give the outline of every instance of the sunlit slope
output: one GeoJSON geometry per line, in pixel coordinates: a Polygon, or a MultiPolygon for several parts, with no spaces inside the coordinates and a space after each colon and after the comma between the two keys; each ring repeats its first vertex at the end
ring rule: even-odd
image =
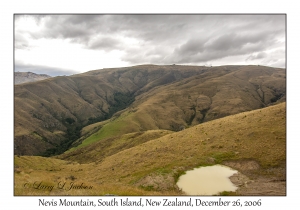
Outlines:
{"type": "MultiPolygon", "coordinates": [[[[286,150],[285,151],[286,141],[286,111],[285,102],[280,104],[257,110],[242,113],[207,122],[179,132],[172,133],[125,150],[121,152],[111,156],[103,161],[103,163],[113,159],[122,168],[126,168],[133,162],[137,161],[142,166],[147,164],[146,162],[150,161],[154,167],[164,165],[162,166],[172,165],[187,166],[197,164],[206,163],[206,158],[214,154],[218,154],[226,153],[230,159],[251,158],[255,159],[264,167],[275,166],[285,160],[286,150]],[[121,159],[124,163],[120,164],[121,159]]],[[[94,143],[94,149],[97,149],[97,143],[94,143]]],[[[97,162],[97,159],[92,160],[97,162]]]]}
{"type": "Polygon", "coordinates": [[[108,137],[112,137],[116,135],[147,130],[161,129],[177,131],[205,122],[238,113],[258,109],[273,104],[286,101],[286,87],[285,70],[267,67],[255,66],[223,66],[213,68],[197,76],[190,77],[173,83],[155,88],[138,96],[131,106],[118,114],[112,119],[100,128],[99,131],[85,139],[80,139],[84,146],[88,144],[108,137]]]}
{"type": "Polygon", "coordinates": [[[86,177],[91,173],[95,173],[95,171],[88,171],[93,164],[89,165],[85,164],[79,164],[75,162],[65,161],[57,159],[37,156],[15,156],[14,161],[14,195],[78,195],[105,195],[109,194],[122,195],[163,195],[167,193],[161,192],[148,192],[134,186],[126,185],[120,185],[120,183],[111,184],[113,183],[106,184],[99,180],[87,181],[86,177]],[[87,189],[81,188],[80,190],[80,186],[87,187],[87,189]],[[79,186],[77,190],[75,187],[79,186]]]}
{"type": "MultiPolygon", "coordinates": [[[[286,103],[280,104],[257,110],[242,113],[203,123],[179,132],[168,134],[129,148],[121,148],[118,153],[101,155],[103,145],[97,142],[92,145],[95,149],[85,150],[66,158],[70,160],[60,160],[52,158],[30,157],[15,157],[15,184],[17,194],[26,194],[27,191],[21,191],[21,184],[27,181],[42,180],[53,183],[63,180],[70,180],[73,176],[78,181],[97,186],[97,191],[77,191],[77,194],[98,194],[113,193],[121,195],[148,194],[180,194],[175,185],[175,181],[182,171],[188,170],[201,165],[211,165],[232,160],[238,161],[249,160],[256,162],[258,167],[247,171],[247,169],[241,171],[255,181],[261,177],[276,179],[284,177],[285,166],[286,156],[286,103]],[[75,163],[76,157],[80,162],[85,164],[75,163]]],[[[138,138],[137,134],[128,134],[113,141],[115,145],[121,145],[123,140],[129,137],[138,138]]],[[[68,194],[64,191],[55,191],[54,194],[68,194]]],[[[40,194],[50,194],[46,191],[39,191],[40,194]]],[[[27,194],[36,194],[38,191],[31,191],[27,194]]]]}
{"type": "Polygon", "coordinates": [[[71,150],[61,155],[57,156],[57,158],[75,161],[81,163],[85,163],[94,162],[95,160],[100,161],[107,157],[117,153],[121,151],[144,143],[151,140],[156,139],[160,137],[174,132],[166,130],[148,130],[150,131],[138,132],[130,133],[119,136],[104,139],[91,144],[85,147],[83,146],[73,150],[71,150]]]}

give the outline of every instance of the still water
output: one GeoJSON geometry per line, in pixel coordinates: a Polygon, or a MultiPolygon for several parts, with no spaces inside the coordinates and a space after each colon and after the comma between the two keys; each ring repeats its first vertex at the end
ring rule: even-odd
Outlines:
{"type": "Polygon", "coordinates": [[[177,185],[180,189],[188,195],[215,195],[221,192],[226,191],[234,191],[238,188],[230,181],[229,177],[238,172],[238,171],[232,169],[228,167],[220,165],[211,166],[196,168],[194,170],[188,171],[184,175],[180,176],[179,181],[178,179],[177,185]]]}

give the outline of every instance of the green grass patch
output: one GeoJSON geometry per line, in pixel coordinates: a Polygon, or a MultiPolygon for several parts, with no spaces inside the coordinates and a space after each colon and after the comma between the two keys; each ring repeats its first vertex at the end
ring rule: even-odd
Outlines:
{"type": "Polygon", "coordinates": [[[154,191],[154,187],[155,186],[151,185],[146,186],[140,185],[139,187],[144,190],[147,191],[154,191]]]}
{"type": "Polygon", "coordinates": [[[43,140],[42,136],[40,135],[35,131],[34,130],[31,134],[31,135],[40,140],[43,140]]]}
{"type": "Polygon", "coordinates": [[[182,170],[180,170],[176,172],[173,176],[175,184],[178,182],[180,176],[184,175],[185,173],[186,175],[186,171],[182,170]]]}
{"type": "Polygon", "coordinates": [[[214,153],[211,155],[215,160],[215,164],[219,164],[223,162],[224,160],[233,159],[235,157],[235,153],[233,152],[217,152],[219,153],[214,153]]]}
{"type": "Polygon", "coordinates": [[[160,168],[155,171],[155,172],[162,175],[172,173],[172,170],[168,168],[160,168]]]}
{"type": "Polygon", "coordinates": [[[76,147],[72,148],[67,152],[69,152],[73,151],[79,148],[87,146],[93,143],[103,139],[112,137],[117,136],[123,134],[124,128],[127,125],[125,120],[123,119],[129,115],[123,116],[121,115],[120,117],[104,125],[103,126],[99,131],[93,134],[84,140],[83,140],[81,144],[76,147]]]}
{"type": "Polygon", "coordinates": [[[221,192],[217,195],[224,196],[235,196],[238,194],[236,192],[230,191],[225,191],[221,192]]]}

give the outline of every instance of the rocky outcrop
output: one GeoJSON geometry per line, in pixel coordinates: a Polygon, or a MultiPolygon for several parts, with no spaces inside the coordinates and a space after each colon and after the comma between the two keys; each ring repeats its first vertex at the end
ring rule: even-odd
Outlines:
{"type": "Polygon", "coordinates": [[[44,74],[37,74],[30,72],[15,72],[14,75],[14,84],[20,84],[29,82],[33,82],[46,79],[51,78],[51,76],[44,74]]]}

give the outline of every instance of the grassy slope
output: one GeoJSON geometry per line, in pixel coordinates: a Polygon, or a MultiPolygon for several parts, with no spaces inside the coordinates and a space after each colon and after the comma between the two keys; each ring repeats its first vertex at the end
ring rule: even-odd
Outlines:
{"type": "Polygon", "coordinates": [[[230,115],[263,107],[277,101],[285,101],[285,70],[281,69],[259,66],[223,66],[210,68],[198,66],[165,66],[143,65],[131,67],[91,71],[86,73],[67,77],[57,77],[38,82],[18,85],[15,86],[15,154],[21,154],[34,155],[41,154],[50,148],[67,148],[69,144],[79,138],[77,134],[72,136],[72,133],[79,131],[82,126],[104,119],[122,108],[127,107],[135,96],[135,102],[116,120],[103,126],[100,132],[83,143],[86,145],[100,139],[126,133],[157,129],[165,129],[175,131],[207,121],[230,115]],[[65,145],[60,145],[62,141],[67,141],[65,145]]]}
{"type": "Polygon", "coordinates": [[[65,180],[71,176],[76,177],[76,182],[83,182],[95,186],[93,190],[65,191],[52,191],[50,194],[102,194],[111,193],[120,195],[167,194],[180,194],[174,184],[174,179],[184,170],[188,170],[198,166],[220,163],[225,160],[242,160],[249,159],[257,161],[261,167],[256,172],[256,176],[280,176],[276,174],[263,174],[268,170],[281,167],[285,168],[286,154],[286,104],[282,103],[274,106],[222,118],[204,123],[179,132],[169,134],[146,142],[133,147],[120,149],[123,150],[104,158],[100,155],[96,155],[95,151],[101,152],[100,143],[93,143],[94,150],[87,151],[83,154],[77,154],[76,158],[85,164],[80,164],[51,158],[33,157],[15,157],[15,194],[49,194],[47,191],[23,190],[22,183],[39,179],[51,183],[56,183],[60,180],[65,180]],[[151,182],[144,182],[149,179],[156,181],[157,186],[151,182]]]}
{"type": "Polygon", "coordinates": [[[103,120],[105,116],[109,116],[128,104],[124,103],[120,108],[119,100],[124,100],[128,103],[132,100],[134,96],[140,94],[153,88],[162,85],[195,75],[200,74],[205,67],[193,66],[165,66],[143,65],[134,67],[111,69],[104,69],[66,77],[56,77],[37,82],[17,85],[14,88],[15,131],[15,154],[24,154],[31,155],[42,154],[48,148],[52,148],[69,138],[65,136],[68,126],[73,128],[85,126],[91,118],[96,121],[103,120]],[[31,134],[36,134],[42,138],[42,142],[38,136],[31,134]],[[119,93],[118,98],[116,93],[119,93]]]}
{"type": "MultiPolygon", "coordinates": [[[[186,79],[153,89],[136,97],[136,101],[127,109],[119,114],[120,116],[115,118],[107,123],[91,136],[83,140],[81,144],[77,148],[82,147],[99,140],[132,132],[157,129],[178,130],[222,117],[261,108],[273,102],[280,102],[285,101],[285,71],[281,69],[253,66],[227,66],[223,67],[217,67],[198,76],[191,77],[186,79]]],[[[76,148],[71,148],[73,152],[76,148]]]]}
{"type": "Polygon", "coordinates": [[[174,132],[166,130],[149,130],[151,131],[138,132],[130,133],[119,136],[108,138],[103,139],[103,140],[92,143],[89,146],[78,148],[57,156],[57,158],[75,161],[80,163],[84,163],[95,162],[95,160],[98,162],[102,161],[105,158],[121,151],[144,143],[151,140],[156,139],[160,137],[174,132]]]}

